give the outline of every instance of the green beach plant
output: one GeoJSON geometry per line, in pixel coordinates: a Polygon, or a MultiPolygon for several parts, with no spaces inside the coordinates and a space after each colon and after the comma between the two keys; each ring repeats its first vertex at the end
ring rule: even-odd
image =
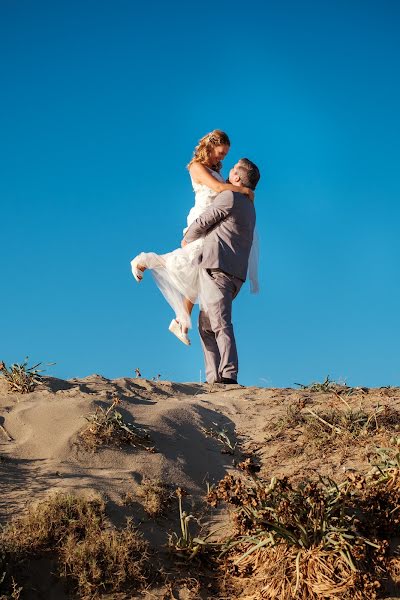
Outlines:
{"type": "Polygon", "coordinates": [[[230,432],[225,428],[220,427],[217,423],[213,422],[214,427],[207,428],[203,427],[200,428],[203,433],[207,436],[215,439],[222,444],[223,448],[222,452],[224,453],[234,455],[237,444],[232,441],[230,437],[230,432]]]}
{"type": "Polygon", "coordinates": [[[219,546],[219,544],[212,544],[207,541],[214,532],[211,532],[203,538],[193,535],[192,533],[190,524],[193,522],[200,526],[199,520],[193,515],[184,511],[182,500],[186,496],[186,492],[182,488],[178,487],[175,493],[178,499],[180,531],[179,533],[174,532],[169,535],[169,544],[170,548],[179,553],[185,555],[190,561],[201,552],[214,546],[219,546]]]}
{"type": "Polygon", "coordinates": [[[330,392],[335,390],[338,388],[342,388],[344,387],[350,390],[346,384],[337,382],[331,380],[328,374],[323,382],[313,382],[309,384],[293,383],[297,386],[304,390],[316,392],[330,392]]]}
{"type": "Polygon", "coordinates": [[[89,424],[79,435],[85,447],[94,450],[101,446],[115,446],[120,447],[125,444],[146,450],[150,452],[155,452],[155,449],[151,442],[150,437],[146,430],[137,426],[130,422],[125,421],[122,415],[116,408],[120,403],[119,398],[115,398],[110,406],[106,408],[97,407],[95,412],[85,417],[89,424]]]}
{"type": "MultiPolygon", "coordinates": [[[[44,372],[45,369],[37,369],[42,363],[40,362],[30,367],[28,365],[28,358],[27,356],[22,364],[13,363],[8,369],[4,361],[0,361],[0,374],[7,382],[11,390],[22,394],[32,392],[41,381],[41,377],[40,373],[44,372]]],[[[52,365],[56,363],[48,363],[47,366],[52,365]]]]}

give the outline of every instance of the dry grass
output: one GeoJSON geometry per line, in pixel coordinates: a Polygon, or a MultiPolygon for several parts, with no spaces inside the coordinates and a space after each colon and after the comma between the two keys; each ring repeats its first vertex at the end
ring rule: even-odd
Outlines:
{"type": "Polygon", "coordinates": [[[72,578],[76,583],[83,598],[94,598],[102,592],[121,591],[127,584],[131,590],[142,587],[146,581],[144,566],[148,558],[147,551],[147,545],[129,522],[123,530],[116,530],[111,528],[91,532],[80,541],[72,534],[67,537],[60,550],[60,560],[66,576],[72,578]]]}
{"type": "Polygon", "coordinates": [[[105,504],[100,497],[88,500],[82,497],[72,495],[54,494],[47,499],[29,508],[25,514],[12,521],[2,530],[0,539],[7,552],[21,558],[33,552],[38,552],[44,549],[56,547],[70,534],[76,535],[78,538],[89,531],[102,529],[105,525],[105,504]]]}
{"type": "Polygon", "coordinates": [[[40,374],[43,370],[38,369],[41,363],[28,367],[28,357],[26,357],[24,362],[20,364],[16,363],[12,364],[8,369],[4,362],[0,360],[0,374],[7,382],[11,391],[20,393],[22,394],[32,392],[35,388],[37,384],[41,382],[41,378],[40,374]]]}
{"type": "MultiPolygon", "coordinates": [[[[346,600],[373,600],[377,598],[380,586],[379,582],[368,572],[360,573],[353,570],[343,558],[339,551],[335,552],[327,551],[320,547],[309,549],[298,549],[280,544],[274,547],[261,549],[248,567],[252,575],[244,587],[244,593],[237,596],[245,600],[321,600],[329,599],[346,600]]],[[[236,585],[243,584],[238,571],[234,581],[236,585]]],[[[241,565],[242,574],[247,565],[241,565]]]]}
{"type": "Polygon", "coordinates": [[[377,406],[368,410],[361,407],[355,408],[346,405],[346,407],[315,411],[310,408],[306,408],[305,424],[303,430],[305,446],[320,448],[339,440],[341,444],[364,444],[371,436],[382,432],[387,433],[395,433],[400,428],[400,413],[387,406],[377,406]]]}
{"type": "Polygon", "coordinates": [[[89,500],[77,496],[57,494],[32,507],[23,515],[5,526],[0,533],[0,546],[2,550],[5,572],[5,583],[10,586],[12,574],[21,574],[26,559],[39,558],[43,556],[53,556],[57,558],[59,576],[69,578],[79,598],[96,598],[103,592],[112,593],[127,589],[131,590],[140,588],[145,584],[147,572],[148,546],[129,521],[124,529],[118,530],[112,527],[105,516],[105,505],[100,498],[89,500]]]}
{"type": "Polygon", "coordinates": [[[85,448],[93,451],[102,446],[112,446],[121,447],[124,445],[129,445],[149,451],[154,453],[155,449],[151,442],[150,437],[144,429],[140,428],[133,424],[124,420],[121,413],[115,407],[120,404],[120,400],[116,397],[112,404],[106,409],[99,407],[96,408],[95,412],[84,418],[90,423],[80,434],[80,438],[85,448]]]}
{"type": "Polygon", "coordinates": [[[294,432],[302,435],[302,444],[297,444],[296,448],[289,451],[291,452],[302,453],[324,448],[330,445],[335,446],[339,441],[343,448],[350,444],[365,444],[366,441],[370,441],[371,435],[384,434],[394,434],[400,430],[400,412],[386,405],[380,405],[367,409],[361,406],[355,407],[351,406],[344,397],[340,397],[344,406],[327,409],[311,409],[302,399],[297,403],[289,405],[284,416],[276,422],[268,425],[265,429],[267,432],[266,441],[274,441],[294,432]]]}
{"type": "Polygon", "coordinates": [[[263,428],[267,432],[266,441],[270,441],[281,438],[286,432],[305,426],[306,419],[302,411],[303,405],[298,403],[293,403],[288,406],[284,415],[275,422],[270,423],[263,428]]]}
{"type": "Polygon", "coordinates": [[[171,487],[159,480],[145,480],[141,485],[137,493],[137,494],[140,499],[144,509],[150,517],[155,518],[163,515],[170,506],[173,495],[171,487]]]}

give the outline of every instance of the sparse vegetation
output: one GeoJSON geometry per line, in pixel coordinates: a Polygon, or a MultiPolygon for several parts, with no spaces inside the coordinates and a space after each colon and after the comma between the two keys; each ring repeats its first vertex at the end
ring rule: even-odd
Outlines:
{"type": "Polygon", "coordinates": [[[333,407],[329,409],[313,409],[306,405],[292,404],[288,406],[285,416],[275,423],[269,424],[266,428],[268,441],[276,439],[296,429],[303,435],[303,444],[297,447],[297,451],[316,448],[321,448],[334,441],[340,440],[346,443],[362,443],[373,434],[377,434],[381,432],[394,433],[400,430],[400,412],[388,406],[379,405],[365,410],[361,405],[357,407],[353,407],[342,397],[343,407],[333,407]]]}
{"type": "Polygon", "coordinates": [[[97,407],[95,412],[84,418],[90,423],[80,434],[80,438],[86,448],[93,450],[102,446],[116,446],[129,445],[143,449],[152,452],[156,451],[151,443],[150,437],[146,430],[138,427],[132,423],[125,421],[122,415],[115,407],[121,403],[119,399],[115,398],[112,404],[106,409],[101,407],[97,407]]]}
{"type": "Polygon", "coordinates": [[[297,383],[293,384],[300,387],[301,389],[314,392],[328,392],[346,389],[347,390],[352,390],[344,383],[340,382],[336,382],[330,379],[329,374],[323,382],[313,382],[309,384],[305,384],[297,383]]]}
{"type": "Polygon", "coordinates": [[[181,488],[177,488],[176,493],[178,500],[179,510],[180,532],[179,534],[174,532],[169,535],[169,545],[174,551],[185,555],[190,560],[199,554],[203,550],[210,547],[207,541],[211,534],[203,538],[193,535],[191,531],[190,523],[193,522],[199,527],[200,523],[197,518],[183,510],[182,500],[186,496],[186,492],[181,488]]]}
{"type": "Polygon", "coordinates": [[[384,476],[389,475],[393,470],[400,470],[400,437],[393,436],[390,440],[391,447],[380,447],[376,448],[373,457],[372,463],[377,470],[384,476]]]}
{"type": "Polygon", "coordinates": [[[182,501],[183,497],[186,496],[186,492],[181,488],[177,488],[176,495],[178,499],[179,513],[180,533],[178,534],[174,532],[169,536],[169,545],[176,551],[184,551],[189,553],[194,556],[197,552],[197,546],[195,542],[195,539],[192,535],[190,529],[190,522],[195,521],[198,525],[198,520],[192,515],[183,510],[182,501]]]}
{"type": "Polygon", "coordinates": [[[212,437],[222,444],[223,448],[220,452],[233,455],[235,451],[237,444],[232,441],[230,437],[230,433],[226,428],[221,428],[218,424],[213,422],[214,427],[204,428],[206,427],[201,427],[201,431],[207,436],[212,437]]]}
{"type": "Polygon", "coordinates": [[[284,415],[276,422],[267,425],[264,429],[267,433],[267,441],[280,437],[283,433],[294,429],[305,424],[306,420],[301,410],[303,407],[295,403],[288,406],[284,415]]]}
{"type": "Polygon", "coordinates": [[[380,431],[393,432],[397,431],[400,425],[400,413],[397,411],[387,406],[377,406],[367,411],[361,407],[355,408],[349,406],[344,408],[338,408],[322,411],[312,410],[310,407],[305,409],[308,414],[305,418],[304,429],[304,435],[306,443],[317,447],[321,447],[334,438],[359,443],[363,443],[367,437],[380,431]]]}
{"type": "Polygon", "coordinates": [[[145,480],[140,487],[137,494],[140,499],[144,509],[150,517],[155,518],[163,515],[171,503],[173,497],[173,493],[170,487],[161,481],[157,480],[145,480]]]}
{"type": "MultiPolygon", "coordinates": [[[[106,518],[104,502],[99,498],[88,500],[78,496],[57,494],[32,507],[27,512],[4,527],[0,533],[0,548],[2,549],[4,578],[10,587],[12,583],[12,574],[23,572],[24,560],[51,555],[56,557],[59,569],[59,576],[71,580],[80,598],[96,598],[103,592],[117,592],[127,588],[131,590],[144,586],[148,569],[148,545],[129,521],[124,529],[118,530],[112,527],[106,518]]],[[[18,597],[9,594],[8,598],[18,597]]]]}
{"type": "Polygon", "coordinates": [[[28,358],[27,356],[22,364],[14,363],[8,368],[2,360],[0,363],[0,374],[7,382],[11,390],[22,394],[32,392],[41,381],[41,377],[40,373],[44,371],[44,369],[37,369],[43,363],[38,363],[30,367],[28,365],[28,358]]]}

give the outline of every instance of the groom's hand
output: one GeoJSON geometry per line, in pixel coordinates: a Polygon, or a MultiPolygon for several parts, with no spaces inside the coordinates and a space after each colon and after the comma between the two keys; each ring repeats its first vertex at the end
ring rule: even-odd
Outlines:
{"type": "Polygon", "coordinates": [[[189,243],[184,239],[182,239],[181,243],[181,247],[183,248],[189,243]]]}

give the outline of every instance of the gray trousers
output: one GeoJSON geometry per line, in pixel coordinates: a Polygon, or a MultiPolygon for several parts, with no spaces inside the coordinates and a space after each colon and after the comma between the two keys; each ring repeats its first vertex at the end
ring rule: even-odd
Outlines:
{"type": "Polygon", "coordinates": [[[239,292],[244,281],[220,271],[211,270],[209,274],[214,280],[223,295],[222,299],[208,307],[208,312],[201,310],[199,316],[199,331],[205,360],[206,378],[208,383],[220,382],[222,377],[237,380],[238,368],[238,357],[233,327],[231,319],[232,315],[232,302],[239,292]]]}

